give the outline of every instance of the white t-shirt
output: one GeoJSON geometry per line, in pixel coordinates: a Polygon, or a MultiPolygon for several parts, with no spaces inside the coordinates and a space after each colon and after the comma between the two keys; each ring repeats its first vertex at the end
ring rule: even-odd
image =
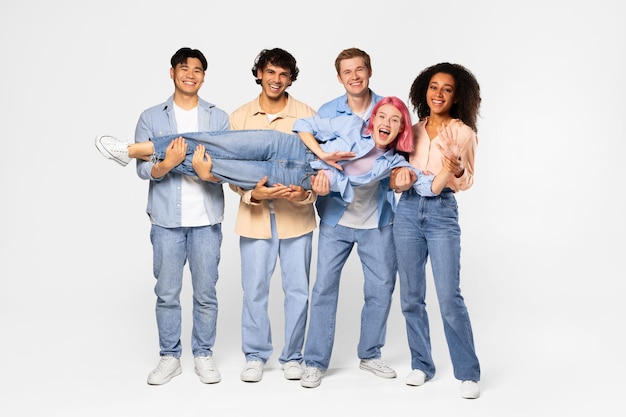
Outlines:
{"type": "MultiPolygon", "coordinates": [[[[378,227],[378,206],[379,180],[354,188],[354,197],[352,201],[348,206],[338,223],[343,226],[358,229],[373,229],[378,227]]],[[[377,158],[382,155],[385,151],[376,147],[374,147],[368,154],[358,160],[346,162],[343,167],[346,175],[362,175],[372,170],[377,158]]]]}
{"type": "MultiPolygon", "coordinates": [[[[202,180],[196,177],[182,175],[181,203],[181,226],[186,227],[205,226],[210,224],[207,210],[204,204],[204,200],[202,186],[202,180]]],[[[198,131],[198,108],[196,107],[190,110],[185,110],[174,104],[175,117],[178,128],[178,133],[194,132],[198,131]]]]}

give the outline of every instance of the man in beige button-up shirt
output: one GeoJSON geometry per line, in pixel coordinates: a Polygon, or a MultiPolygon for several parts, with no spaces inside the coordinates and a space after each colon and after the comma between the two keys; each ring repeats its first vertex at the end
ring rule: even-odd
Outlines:
{"type": "MultiPolygon", "coordinates": [[[[313,230],[317,227],[314,208],[315,194],[296,185],[286,184],[266,188],[264,179],[259,178],[259,182],[253,190],[247,190],[231,185],[230,188],[241,196],[235,231],[240,237],[243,300],[242,323],[242,349],[246,359],[246,364],[241,374],[241,379],[246,382],[257,382],[262,379],[263,369],[273,350],[268,309],[270,281],[279,257],[284,298],[285,345],[278,359],[282,365],[285,378],[299,380],[302,374],[302,350],[304,341],[308,307],[309,281],[313,230]]],[[[230,120],[232,130],[255,129],[273,129],[291,134],[294,120],[315,115],[315,110],[292,97],[285,91],[296,79],[299,71],[294,56],[279,48],[264,50],[257,56],[252,72],[261,88],[260,95],[232,112],[230,120]]]]}

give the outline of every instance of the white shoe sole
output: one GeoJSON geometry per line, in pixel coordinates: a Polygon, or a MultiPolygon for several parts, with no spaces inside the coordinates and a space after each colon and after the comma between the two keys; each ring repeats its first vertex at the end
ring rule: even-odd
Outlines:
{"type": "Polygon", "coordinates": [[[147,383],[150,385],[162,385],[168,383],[175,377],[181,374],[182,373],[182,369],[179,365],[179,367],[175,369],[173,373],[168,376],[167,378],[161,379],[151,379],[149,375],[147,383]]]}
{"type": "Polygon", "coordinates": [[[123,161],[119,159],[114,155],[113,155],[102,145],[101,140],[104,137],[113,137],[109,135],[97,135],[95,142],[95,146],[96,146],[100,153],[108,159],[110,159],[116,162],[122,166],[127,166],[128,162],[123,161]]]}
{"type": "Polygon", "coordinates": [[[391,379],[396,378],[397,375],[395,371],[391,372],[382,372],[376,369],[375,369],[363,364],[359,364],[360,369],[370,372],[377,376],[382,378],[391,379]]]}

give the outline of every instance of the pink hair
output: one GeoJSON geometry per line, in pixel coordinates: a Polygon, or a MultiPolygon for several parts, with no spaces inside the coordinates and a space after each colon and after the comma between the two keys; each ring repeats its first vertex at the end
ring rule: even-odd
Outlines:
{"type": "Polygon", "coordinates": [[[400,151],[409,153],[414,150],[414,140],[412,127],[410,113],[405,103],[400,99],[394,96],[389,96],[381,99],[373,108],[366,131],[367,134],[371,133],[373,129],[373,120],[379,109],[382,105],[390,104],[400,111],[402,119],[402,128],[395,140],[389,146],[395,146],[395,148],[400,151]]]}

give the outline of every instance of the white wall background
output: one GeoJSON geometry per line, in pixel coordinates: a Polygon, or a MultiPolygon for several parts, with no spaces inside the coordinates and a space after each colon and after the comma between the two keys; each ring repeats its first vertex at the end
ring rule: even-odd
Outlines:
{"type": "MultiPolygon", "coordinates": [[[[0,5],[0,112],[3,132],[0,214],[0,414],[7,416],[180,415],[243,415],[260,412],[278,415],[303,415],[347,411],[364,415],[402,412],[477,415],[564,415],[571,410],[605,416],[624,408],[624,305],[625,201],[622,180],[624,171],[625,13],[618,0],[497,2],[484,0],[436,2],[387,0],[293,2],[225,1],[22,1],[0,5]],[[202,386],[193,373],[190,349],[190,285],[184,293],[184,374],[164,387],[148,387],[144,380],[158,358],[148,218],[145,214],[147,186],[130,167],[122,168],[102,158],[92,143],[98,132],[131,139],[140,111],[170,96],[169,58],[182,45],[201,49],[210,61],[201,96],[229,112],[259,93],[249,68],[261,48],[283,47],[296,57],[301,73],[289,92],[314,108],[344,92],[335,77],[333,62],[340,49],[355,46],[370,52],[373,63],[372,88],[379,94],[407,98],[410,84],[422,68],[445,60],[470,67],[481,83],[482,99],[475,187],[458,197],[463,231],[463,292],[469,308],[483,372],[482,397],[476,401],[460,401],[441,329],[434,292],[430,291],[431,326],[438,377],[421,388],[410,389],[403,384],[410,367],[403,320],[396,297],[383,356],[399,371],[397,380],[385,381],[358,372],[356,355],[363,277],[355,255],[346,266],[341,290],[337,337],[329,374],[319,389],[309,391],[283,379],[274,354],[261,384],[242,384],[239,322],[241,304],[238,241],[232,230],[238,201],[228,189],[219,293],[220,313],[215,356],[223,376],[222,384],[202,386]]],[[[271,309],[276,353],[282,348],[282,295],[276,278],[271,309]]]]}

